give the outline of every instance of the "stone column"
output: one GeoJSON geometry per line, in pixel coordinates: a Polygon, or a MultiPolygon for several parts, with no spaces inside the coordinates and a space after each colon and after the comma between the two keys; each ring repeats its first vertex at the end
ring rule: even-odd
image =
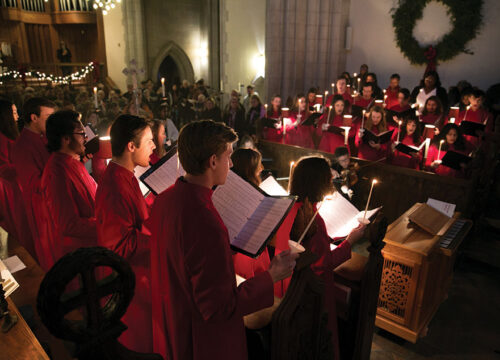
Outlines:
{"type": "Polygon", "coordinates": [[[146,47],[146,43],[143,5],[142,0],[123,0],[122,3],[125,34],[126,54],[126,62],[128,67],[130,60],[135,59],[137,62],[137,68],[145,70],[144,74],[138,74],[138,80],[139,82],[148,77],[148,69],[146,47]]]}

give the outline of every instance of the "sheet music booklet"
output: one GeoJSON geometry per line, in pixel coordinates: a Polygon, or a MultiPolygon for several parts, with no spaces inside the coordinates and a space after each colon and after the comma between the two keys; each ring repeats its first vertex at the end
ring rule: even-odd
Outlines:
{"type": "Polygon", "coordinates": [[[477,133],[475,132],[480,131],[484,132],[486,127],[486,125],[482,123],[479,123],[471,121],[463,120],[460,124],[460,128],[465,136],[466,135],[477,137],[478,137],[477,133]]]}
{"type": "Polygon", "coordinates": [[[441,160],[441,164],[456,170],[460,170],[462,168],[460,164],[465,164],[469,163],[472,159],[472,158],[466,155],[462,154],[461,153],[449,150],[446,153],[441,160]]]}
{"type": "Polygon", "coordinates": [[[264,191],[266,193],[271,195],[280,196],[288,196],[288,192],[280,185],[272,175],[269,175],[260,185],[260,189],[264,191]]]}
{"type": "MultiPolygon", "coordinates": [[[[295,197],[287,196],[269,196],[263,191],[247,182],[233,172],[229,171],[225,184],[217,187],[212,196],[212,201],[228,230],[231,249],[255,258],[264,250],[266,245],[273,237],[295,202],[295,197]]],[[[150,167],[139,179],[155,194],[159,194],[175,183],[178,177],[186,174],[180,163],[178,168],[177,148],[170,152],[156,164],[150,167]]]]}
{"type": "Polygon", "coordinates": [[[377,135],[365,128],[364,134],[362,138],[365,143],[367,143],[370,141],[372,141],[379,144],[383,144],[389,142],[391,139],[394,129],[383,132],[377,135]]]}
{"type": "Polygon", "coordinates": [[[417,147],[415,146],[406,145],[401,142],[400,142],[396,145],[395,149],[408,155],[413,152],[416,153],[420,151],[423,147],[425,145],[425,141],[423,141],[420,146],[417,147]]]}
{"type": "Polygon", "coordinates": [[[141,192],[144,198],[146,198],[151,192],[147,186],[140,180],[140,176],[146,172],[150,167],[151,166],[144,167],[137,165],[134,170],[134,174],[136,178],[138,181],[141,192]]]}
{"type": "MultiPolygon", "coordinates": [[[[359,225],[358,218],[363,218],[364,214],[364,211],[360,211],[338,192],[336,192],[323,203],[319,212],[325,223],[328,235],[332,238],[341,238],[345,237],[355,228],[359,225]]],[[[286,192],[274,179],[275,186],[274,184],[273,187],[264,184],[264,188],[269,189],[269,194],[274,194],[286,192]]],[[[381,208],[381,207],[367,211],[366,219],[372,218],[381,208]]]]}

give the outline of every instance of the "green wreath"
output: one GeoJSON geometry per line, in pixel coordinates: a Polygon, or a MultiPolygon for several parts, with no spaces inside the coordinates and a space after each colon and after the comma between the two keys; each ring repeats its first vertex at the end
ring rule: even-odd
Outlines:
{"type": "MultiPolygon", "coordinates": [[[[453,27],[452,31],[445,35],[440,42],[432,47],[435,51],[435,60],[444,61],[449,60],[461,53],[473,54],[473,52],[466,48],[466,43],[475,38],[479,32],[482,22],[482,14],[483,0],[436,0],[441,2],[449,8],[448,14],[450,15],[453,27]]],[[[396,9],[392,9],[392,16],[395,32],[397,45],[405,56],[412,64],[421,65],[427,63],[429,60],[427,52],[430,47],[421,47],[417,40],[413,36],[413,30],[417,20],[421,19],[423,15],[423,9],[430,0],[400,0],[400,6],[396,9]]]]}

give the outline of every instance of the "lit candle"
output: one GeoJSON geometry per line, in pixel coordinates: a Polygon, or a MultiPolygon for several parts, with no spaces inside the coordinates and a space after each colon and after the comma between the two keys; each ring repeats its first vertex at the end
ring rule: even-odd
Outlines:
{"type": "Polygon", "coordinates": [[[362,120],[361,129],[365,128],[364,127],[364,123],[366,111],[367,110],[363,109],[362,114],[362,120]]]}
{"type": "Polygon", "coordinates": [[[316,112],[319,112],[321,107],[321,105],[319,104],[315,104],[314,107],[316,112]]]}
{"type": "Polygon", "coordinates": [[[371,188],[370,190],[368,199],[366,204],[363,220],[364,223],[366,220],[366,216],[368,209],[372,194],[374,185],[378,182],[376,181],[378,180],[374,179],[373,178],[371,188]]]}
{"type": "Polygon", "coordinates": [[[94,87],[93,89],[94,95],[94,99],[95,109],[99,108],[98,107],[97,89],[97,87],[94,87]]]}
{"type": "Polygon", "coordinates": [[[301,244],[305,236],[310,228],[322,205],[327,199],[327,197],[325,197],[321,202],[317,208],[317,209],[313,216],[306,227],[304,231],[300,237],[298,241],[298,244],[301,244]]]}
{"type": "Polygon", "coordinates": [[[332,90],[332,94],[335,94],[335,83],[332,83],[331,86],[332,90]]]}
{"type": "Polygon", "coordinates": [[[351,127],[349,126],[343,126],[340,128],[344,129],[344,137],[345,139],[344,144],[347,145],[348,139],[349,131],[351,127]]]}
{"type": "Polygon", "coordinates": [[[162,77],[161,79],[162,93],[162,97],[164,98],[166,97],[165,92],[165,78],[162,77]]]}
{"type": "Polygon", "coordinates": [[[355,71],[353,74],[354,79],[355,78],[357,77],[357,73],[355,71]]]}
{"type": "Polygon", "coordinates": [[[325,91],[324,96],[324,103],[323,104],[325,105],[327,100],[328,92],[329,91],[325,91]]]}
{"type": "Polygon", "coordinates": [[[430,145],[430,138],[427,138],[425,141],[425,149],[424,158],[427,159],[429,147],[430,145]]]}
{"type": "Polygon", "coordinates": [[[358,91],[360,91],[360,78],[357,79],[358,85],[358,91]]]}
{"type": "Polygon", "coordinates": [[[330,124],[330,115],[332,107],[331,104],[329,107],[327,120],[327,124],[330,124]]]}
{"type": "Polygon", "coordinates": [[[463,119],[462,120],[462,121],[466,120],[466,117],[468,112],[470,108],[470,105],[466,107],[466,111],[463,119]]]}
{"type": "Polygon", "coordinates": [[[451,117],[449,122],[453,124],[455,123],[455,117],[451,117]]]}
{"type": "Polygon", "coordinates": [[[400,139],[401,126],[402,122],[403,121],[399,121],[398,126],[398,132],[397,139],[397,143],[399,143],[400,139]]]}
{"type": "Polygon", "coordinates": [[[438,155],[437,160],[440,160],[440,156],[442,144],[444,143],[444,139],[440,140],[440,142],[438,151],[438,155]]]}
{"type": "Polygon", "coordinates": [[[265,109],[266,115],[267,117],[268,104],[263,105],[265,106],[265,109]]]}

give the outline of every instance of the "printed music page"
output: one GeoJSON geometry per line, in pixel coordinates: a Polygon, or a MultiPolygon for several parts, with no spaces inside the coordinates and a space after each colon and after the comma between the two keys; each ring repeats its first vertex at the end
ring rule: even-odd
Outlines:
{"type": "Polygon", "coordinates": [[[269,195],[276,196],[288,196],[288,192],[279,184],[273,176],[268,176],[260,185],[259,187],[265,192],[269,195]]]}
{"type": "Polygon", "coordinates": [[[141,180],[157,195],[161,193],[169,187],[174,184],[178,177],[183,176],[185,172],[182,166],[178,160],[177,152],[164,162],[157,168],[153,171],[142,176],[141,180]]]}

